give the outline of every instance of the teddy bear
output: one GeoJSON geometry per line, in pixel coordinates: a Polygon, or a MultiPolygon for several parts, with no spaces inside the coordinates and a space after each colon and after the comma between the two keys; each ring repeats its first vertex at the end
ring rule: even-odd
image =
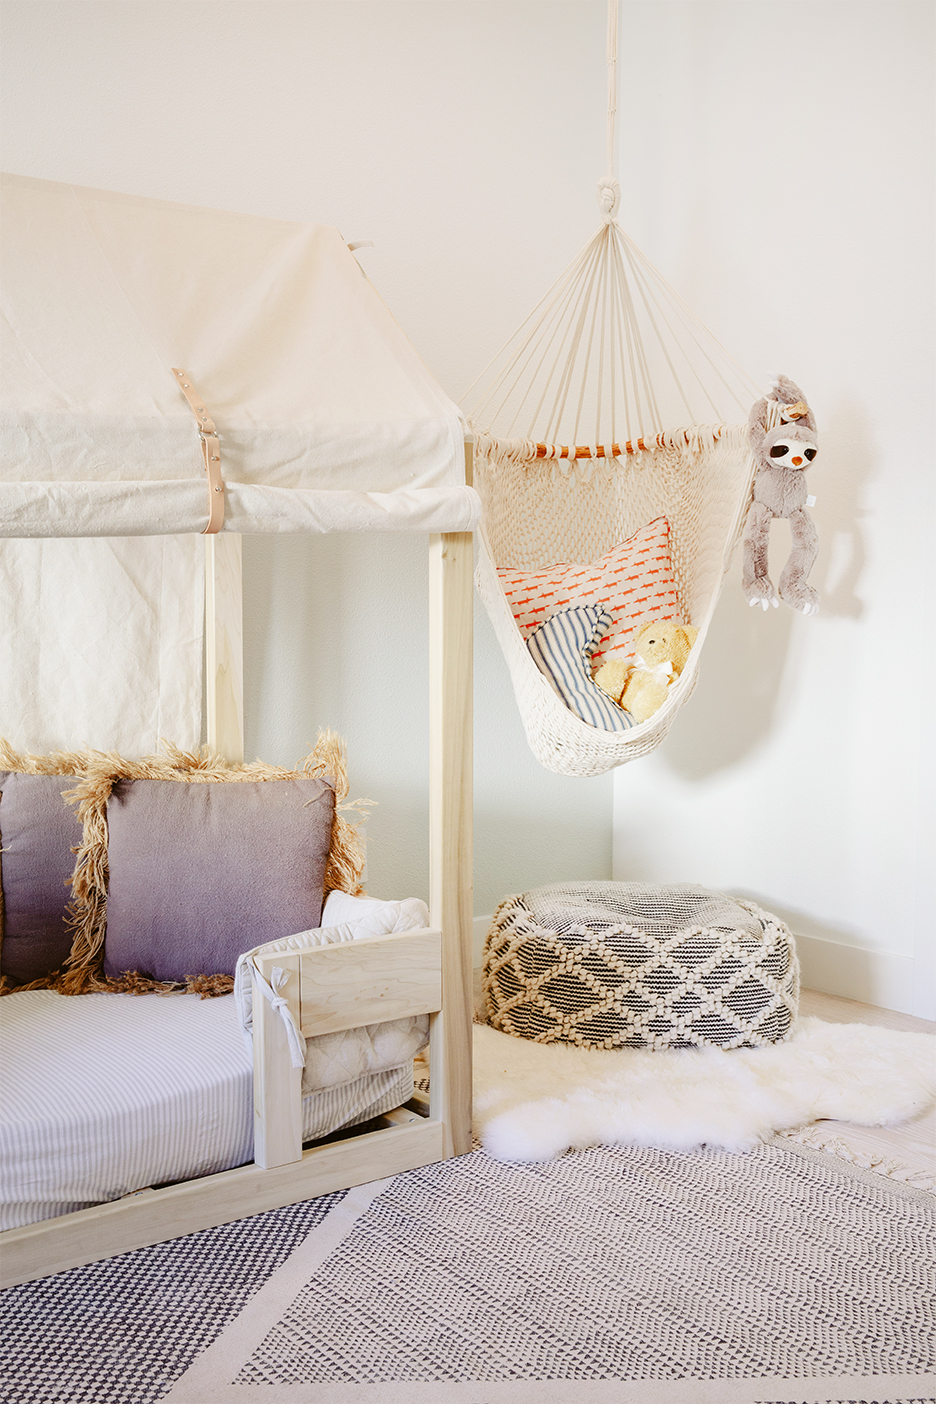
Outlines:
{"type": "Polygon", "coordinates": [[[792,539],[791,551],[779,581],[779,595],[787,605],[808,615],[818,612],[819,594],[806,580],[818,552],[818,534],[805,508],[815,500],[807,495],[805,471],[818,452],[815,420],[798,387],[785,376],[778,376],[769,394],[754,405],[749,416],[749,441],[757,466],[753,488],[753,499],[744,525],[742,587],[750,606],[778,606],[778,600],[768,574],[768,545],[771,522],[775,518],[789,519],[792,539]],[[767,429],[770,404],[777,406],[781,423],[767,429]]]}
{"type": "Polygon", "coordinates": [[[609,658],[594,673],[594,681],[638,722],[646,721],[665,700],[668,688],[683,670],[698,633],[697,629],[674,620],[648,622],[639,629],[634,640],[636,659],[609,658]]]}

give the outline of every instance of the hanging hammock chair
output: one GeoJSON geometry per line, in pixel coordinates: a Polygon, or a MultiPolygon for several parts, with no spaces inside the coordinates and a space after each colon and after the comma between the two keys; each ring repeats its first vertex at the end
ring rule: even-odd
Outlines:
{"type": "MultiPolygon", "coordinates": [[[[754,464],[747,445],[747,410],[761,393],[616,223],[619,183],[610,175],[598,185],[604,220],[599,230],[470,389],[462,403],[475,436],[474,482],[484,506],[477,585],[507,661],[529,745],[542,765],[561,774],[592,777],[647,753],[661,742],[696,681],[700,650],[751,499],[754,464]],[[592,666],[611,657],[634,658],[633,637],[641,623],[677,618],[699,630],[688,661],[652,717],[638,724],[599,697],[597,725],[589,699],[573,712],[564,687],[542,670],[527,642],[535,628],[558,617],[566,636],[592,666]]],[[[608,32],[608,170],[613,172],[618,4],[610,0],[608,32]]]]}

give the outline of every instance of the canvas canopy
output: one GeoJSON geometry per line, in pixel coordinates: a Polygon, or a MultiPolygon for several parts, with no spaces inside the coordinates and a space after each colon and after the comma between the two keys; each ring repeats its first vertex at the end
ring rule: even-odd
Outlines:
{"type": "Polygon", "coordinates": [[[224,504],[223,530],[248,533],[368,530],[470,531],[480,516],[479,498],[464,482],[464,420],[416,354],[336,229],[204,209],[15,176],[2,178],[0,535],[8,537],[125,536],[202,532],[208,523],[209,487],[198,424],[175,371],[183,368],[215,427],[224,504]]]}

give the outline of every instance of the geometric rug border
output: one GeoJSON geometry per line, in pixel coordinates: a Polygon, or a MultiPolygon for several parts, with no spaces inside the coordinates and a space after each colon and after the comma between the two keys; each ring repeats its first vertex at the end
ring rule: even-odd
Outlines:
{"type": "MultiPolygon", "coordinates": [[[[232,1399],[235,1387],[229,1383],[213,1384],[221,1370],[232,1380],[289,1308],[315,1272],[349,1235],[377,1197],[396,1177],[390,1177],[351,1188],[281,1264],[235,1318],[230,1321],[162,1398],[159,1404],[179,1404],[190,1399],[232,1399]]],[[[268,1404],[274,1404],[277,1395],[267,1388],[263,1396],[268,1404]]],[[[320,1400],[327,1399],[326,1387],[317,1386],[320,1400]]]]}
{"type": "MultiPolygon", "coordinates": [[[[625,1381],[574,1381],[575,1404],[936,1404],[936,1375],[903,1375],[781,1379],[775,1376],[741,1380],[625,1381]]],[[[570,1404],[570,1382],[558,1380],[488,1382],[425,1382],[409,1381],[375,1384],[229,1385],[194,1385],[185,1392],[173,1392],[171,1404],[570,1404]]]]}
{"type": "Polygon", "coordinates": [[[245,1309],[251,1299],[346,1194],[344,1190],[257,1214],[57,1273],[0,1291],[0,1331],[4,1337],[0,1362],[0,1399],[16,1404],[157,1404],[218,1334],[245,1309]]]}

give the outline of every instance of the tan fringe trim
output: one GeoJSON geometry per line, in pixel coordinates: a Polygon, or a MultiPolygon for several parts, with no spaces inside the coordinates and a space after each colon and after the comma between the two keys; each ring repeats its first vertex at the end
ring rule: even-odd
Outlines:
{"type": "Polygon", "coordinates": [[[128,993],[136,996],[151,993],[165,994],[194,993],[200,995],[202,1000],[231,993],[234,988],[233,976],[222,974],[189,976],[186,980],[177,982],[153,980],[137,971],[128,971],[119,977],[107,977],[102,982],[108,993],[128,993]]]}
{"type": "MultiPolygon", "coordinates": [[[[15,751],[6,738],[0,736],[0,769],[26,775],[39,775],[71,777],[84,775],[95,753],[88,751],[70,752],[56,751],[40,756],[15,751]]],[[[0,997],[13,993],[44,988],[54,988],[62,972],[57,970],[34,981],[21,985],[12,985],[7,976],[0,976],[0,997]]],[[[5,902],[2,885],[2,833],[0,833],[0,959],[2,959],[2,946],[5,929],[5,902]]]]}
{"type": "Polygon", "coordinates": [[[354,896],[362,895],[361,879],[365,861],[364,845],[357,828],[342,817],[343,813],[354,813],[361,820],[374,801],[361,799],[345,803],[349,789],[344,741],[330,729],[319,733],[315,747],[301,767],[304,773],[330,781],[334,787],[336,800],[329,855],[325,871],[323,901],[331,891],[342,891],[354,896]]]}
{"type": "Polygon", "coordinates": [[[58,970],[31,982],[20,985],[12,985],[7,976],[0,976],[0,997],[21,992],[49,988],[55,988],[62,972],[58,970]]]}
{"type": "Polygon", "coordinates": [[[199,994],[202,1000],[232,993],[234,988],[234,977],[222,974],[214,975],[200,975],[188,978],[184,988],[186,992],[199,994]]]}
{"type": "Polygon", "coordinates": [[[150,756],[131,762],[114,753],[92,753],[84,777],[64,797],[75,806],[83,827],[83,841],[77,852],[68,917],[74,933],[68,968],[53,986],[64,996],[97,991],[141,993],[193,991],[205,998],[227,993],[234,986],[230,976],[204,973],[190,977],[184,985],[148,981],[137,972],[128,972],[118,982],[103,976],[102,967],[106,930],[106,903],[108,876],[107,804],[114,785],[120,779],[156,779],[189,783],[241,782],[291,779],[308,776],[328,780],[335,788],[336,804],[331,845],[325,876],[323,898],[333,889],[359,895],[364,862],[363,846],[356,829],[343,818],[338,810],[359,812],[372,801],[362,800],[340,805],[348,792],[344,742],[329,729],[320,733],[315,746],[299,769],[293,770],[257,762],[231,764],[205,747],[195,752],[184,752],[163,740],[164,756],[150,756]]]}
{"type": "Polygon", "coordinates": [[[44,756],[38,756],[15,752],[5,738],[0,737],[0,770],[7,770],[25,774],[58,776],[83,775],[89,763],[98,753],[88,751],[72,752],[56,751],[44,756]]]}
{"type": "MultiPolygon", "coordinates": [[[[222,974],[193,976],[182,982],[159,982],[133,971],[127,972],[119,979],[103,978],[96,992],[126,993],[137,995],[155,992],[161,994],[196,993],[204,1000],[233,992],[234,980],[232,976],[222,974]]],[[[60,994],[69,993],[61,988],[62,972],[56,971],[47,976],[29,983],[17,986],[11,985],[6,976],[0,976],[0,997],[7,995],[41,989],[52,989],[60,994]]]]}

